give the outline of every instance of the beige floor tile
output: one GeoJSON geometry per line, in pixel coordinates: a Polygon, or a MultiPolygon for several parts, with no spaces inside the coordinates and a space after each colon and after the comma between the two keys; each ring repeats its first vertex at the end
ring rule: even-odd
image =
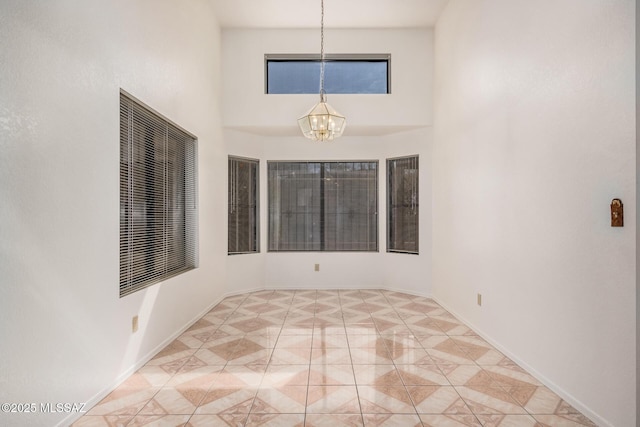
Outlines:
{"type": "Polygon", "coordinates": [[[388,385],[362,386],[358,385],[358,395],[363,414],[380,413],[415,414],[416,410],[404,386],[386,386],[388,385]]]}
{"type": "Polygon", "coordinates": [[[419,339],[415,335],[411,334],[409,335],[392,333],[390,334],[382,334],[383,341],[390,351],[394,348],[398,347],[401,348],[423,348],[419,339]]]}
{"type": "Polygon", "coordinates": [[[474,414],[478,415],[483,414],[526,414],[526,411],[505,391],[500,388],[494,387],[484,387],[474,386],[470,387],[462,386],[455,386],[456,390],[468,405],[474,414]]]}
{"type": "Polygon", "coordinates": [[[389,353],[385,348],[377,347],[375,348],[354,348],[350,349],[352,363],[355,365],[359,365],[366,364],[364,365],[375,364],[393,364],[393,361],[389,353]]]}
{"type": "Polygon", "coordinates": [[[313,340],[313,336],[311,335],[281,335],[279,336],[275,346],[276,349],[287,348],[311,348],[313,340]]]}
{"type": "Polygon", "coordinates": [[[250,387],[259,387],[261,383],[265,373],[267,365],[227,365],[214,380],[213,387],[241,387],[245,386],[250,387]]]}
{"type": "Polygon", "coordinates": [[[464,415],[444,414],[419,414],[419,415],[424,427],[481,427],[482,425],[475,415],[469,414],[464,415]]]}
{"type": "Polygon", "coordinates": [[[476,415],[484,427],[541,427],[539,423],[530,415],[482,415],[476,415]]]}
{"type": "Polygon", "coordinates": [[[106,416],[98,415],[85,415],[77,421],[73,423],[71,427],[124,427],[131,421],[133,417],[132,415],[126,416],[121,416],[113,415],[115,416],[104,415],[106,416]]]}
{"type": "Polygon", "coordinates": [[[208,388],[201,388],[195,387],[191,388],[183,387],[177,388],[171,387],[167,387],[160,390],[156,394],[140,411],[137,415],[154,415],[177,414],[189,415],[193,413],[207,393],[208,388]]]}
{"type": "Polygon", "coordinates": [[[136,415],[154,396],[160,388],[152,387],[147,388],[119,388],[113,391],[100,402],[87,412],[88,415],[136,415]]]}
{"type": "Polygon", "coordinates": [[[362,415],[358,414],[311,414],[307,413],[305,420],[305,427],[360,427],[364,426],[363,422],[362,415]]]}
{"type": "Polygon", "coordinates": [[[268,413],[277,414],[281,413],[294,414],[305,414],[307,391],[307,386],[283,386],[275,387],[270,386],[266,387],[261,387],[258,391],[252,407],[250,413],[268,413]]]}
{"type": "Polygon", "coordinates": [[[271,356],[270,363],[280,365],[310,364],[311,354],[311,347],[300,348],[296,347],[290,348],[276,348],[273,352],[271,356]]]}
{"type": "Polygon", "coordinates": [[[406,365],[396,365],[399,374],[404,384],[408,386],[411,385],[451,385],[448,380],[439,368],[435,365],[416,365],[408,364],[406,365]]]}
{"type": "Polygon", "coordinates": [[[396,369],[395,365],[385,365],[382,364],[378,365],[354,365],[353,368],[357,385],[391,386],[402,386],[404,385],[396,369]]]}
{"type": "Polygon", "coordinates": [[[80,427],[140,425],[201,427],[206,426],[349,427],[378,426],[476,427],[481,426],[595,426],[592,422],[432,300],[386,290],[266,290],[226,298],[72,425],[80,427]]]}
{"type": "Polygon", "coordinates": [[[423,425],[418,415],[408,414],[389,414],[379,413],[377,414],[363,414],[364,423],[365,427],[422,427],[423,425]]]}
{"type": "Polygon", "coordinates": [[[407,390],[418,413],[423,414],[467,415],[472,414],[471,410],[455,389],[451,386],[406,386],[407,390]]]}
{"type": "Polygon", "coordinates": [[[397,346],[389,348],[389,353],[392,359],[395,364],[434,364],[433,359],[429,355],[426,350],[419,348],[404,348],[400,346],[397,346]]]}
{"type": "Polygon", "coordinates": [[[309,385],[355,385],[354,369],[351,364],[347,364],[341,365],[337,364],[325,365],[320,365],[312,364],[309,369],[309,385]]]}
{"type": "Polygon", "coordinates": [[[193,415],[189,420],[189,422],[186,427],[211,427],[215,426],[228,427],[244,427],[248,417],[248,413],[224,413],[222,414],[215,414],[193,415]]]}
{"type": "Polygon", "coordinates": [[[557,415],[572,414],[579,414],[579,412],[556,394],[544,386],[533,386],[529,387],[508,387],[506,388],[510,395],[532,415],[541,414],[557,415]]]}
{"type": "Polygon", "coordinates": [[[342,386],[309,386],[307,397],[307,414],[319,413],[330,414],[361,414],[356,386],[342,386]]]}
{"type": "Polygon", "coordinates": [[[344,348],[313,348],[311,354],[310,364],[314,365],[323,364],[329,365],[336,364],[351,364],[351,355],[349,350],[344,348]]]}
{"type": "Polygon", "coordinates": [[[127,426],[128,427],[181,427],[186,425],[191,415],[176,415],[168,414],[166,415],[139,415],[133,418],[127,426]]]}
{"type": "Polygon", "coordinates": [[[264,386],[293,386],[292,385],[305,386],[309,384],[309,364],[301,365],[278,365],[270,364],[267,368],[261,385],[264,386]]]}
{"type": "Polygon", "coordinates": [[[224,366],[223,365],[215,366],[206,365],[204,366],[199,366],[192,369],[182,369],[171,378],[166,384],[167,387],[175,387],[179,386],[188,387],[196,387],[208,389],[216,379],[219,373],[223,370],[224,366]]]}
{"type": "Polygon", "coordinates": [[[437,366],[443,373],[452,386],[472,386],[495,387],[499,387],[499,385],[488,372],[478,365],[446,365],[442,364],[437,366]]]}
{"type": "Polygon", "coordinates": [[[277,427],[305,427],[305,414],[275,414],[269,413],[265,414],[251,413],[246,422],[246,426],[277,427]]]}
{"type": "Polygon", "coordinates": [[[313,337],[312,346],[314,348],[349,348],[349,343],[346,334],[328,335],[322,334],[318,334],[314,333],[313,337]]]}
{"type": "Polygon", "coordinates": [[[563,427],[597,427],[594,423],[582,414],[569,414],[564,416],[556,415],[534,415],[533,417],[544,426],[563,427]]]}
{"type": "Polygon", "coordinates": [[[137,383],[144,387],[162,387],[175,375],[166,371],[159,366],[145,365],[133,374],[125,383],[133,384],[137,383]]]}
{"type": "Polygon", "coordinates": [[[354,334],[350,334],[348,337],[348,344],[350,348],[375,348],[379,347],[385,349],[386,349],[386,341],[381,335],[375,334],[364,334],[360,335],[354,334]]]}
{"type": "Polygon", "coordinates": [[[494,380],[496,382],[501,386],[506,387],[516,387],[539,386],[543,386],[540,382],[517,365],[513,365],[509,366],[484,366],[484,368],[494,380]]]}
{"type": "Polygon", "coordinates": [[[250,410],[257,392],[256,388],[243,387],[231,388],[233,387],[223,388],[216,388],[211,389],[205,396],[196,410],[194,414],[248,414],[250,410]]]}

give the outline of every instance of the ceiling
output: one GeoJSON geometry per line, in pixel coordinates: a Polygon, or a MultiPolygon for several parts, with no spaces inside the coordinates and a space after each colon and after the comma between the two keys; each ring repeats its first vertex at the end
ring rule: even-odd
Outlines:
{"type": "MultiPolygon", "coordinates": [[[[324,0],[325,14],[325,28],[399,28],[432,27],[448,0],[324,0]]],[[[320,24],[320,0],[210,0],[221,27],[226,28],[317,28],[320,24]]]]}

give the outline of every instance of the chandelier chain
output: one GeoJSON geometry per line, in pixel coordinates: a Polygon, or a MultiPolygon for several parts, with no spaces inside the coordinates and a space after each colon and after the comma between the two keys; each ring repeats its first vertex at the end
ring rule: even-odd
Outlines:
{"type": "Polygon", "coordinates": [[[325,70],[325,65],[324,42],[324,0],[321,0],[321,35],[320,58],[321,62],[320,85],[320,94],[321,102],[325,102],[324,78],[325,70]]]}

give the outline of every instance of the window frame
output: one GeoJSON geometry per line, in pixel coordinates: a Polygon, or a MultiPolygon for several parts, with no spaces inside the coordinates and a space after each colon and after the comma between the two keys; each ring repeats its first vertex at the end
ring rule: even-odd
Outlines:
{"type": "Polygon", "coordinates": [[[198,267],[198,184],[197,180],[198,138],[125,91],[120,89],[120,114],[120,265],[119,294],[121,298],[198,267]],[[156,218],[157,206],[162,206],[162,218],[156,218]],[[176,159],[181,161],[174,164],[176,159]]]}
{"type": "Polygon", "coordinates": [[[230,237],[231,228],[228,221],[228,255],[236,255],[260,253],[260,160],[232,155],[228,155],[228,204],[227,209],[229,222],[231,219],[231,194],[232,190],[231,173],[231,162],[243,163],[255,168],[255,181],[253,187],[253,197],[254,203],[253,207],[254,215],[254,223],[247,226],[252,229],[254,237],[254,249],[245,251],[230,251],[231,240],[230,237]]]}
{"type": "Polygon", "coordinates": [[[386,176],[387,192],[386,196],[387,202],[387,218],[386,222],[387,252],[404,254],[419,255],[419,246],[420,216],[419,211],[419,184],[420,178],[419,155],[417,154],[386,159],[386,176]],[[415,168],[416,172],[414,193],[415,197],[416,221],[415,226],[416,250],[409,250],[405,247],[399,248],[392,248],[394,227],[394,217],[392,213],[392,191],[393,185],[392,181],[391,164],[393,162],[411,159],[415,159],[415,168]]]}
{"type": "MultiPolygon", "coordinates": [[[[379,202],[379,173],[380,169],[379,160],[373,160],[310,160],[298,161],[294,160],[276,161],[267,161],[267,185],[268,189],[267,194],[267,252],[274,253],[282,252],[283,253],[303,253],[314,252],[337,253],[372,253],[380,251],[379,202]],[[272,243],[271,239],[272,233],[271,205],[272,195],[271,193],[272,189],[271,181],[270,166],[279,163],[288,163],[311,164],[315,163],[326,164],[355,163],[362,163],[375,164],[375,200],[374,204],[375,212],[371,213],[375,217],[374,228],[373,232],[375,236],[375,249],[369,249],[360,250],[348,249],[272,249],[272,243]]],[[[326,243],[320,238],[319,244],[322,246],[326,243]]]]}
{"type": "MultiPolygon", "coordinates": [[[[351,95],[355,94],[360,95],[388,95],[392,93],[391,64],[391,54],[386,53],[382,54],[325,54],[325,63],[330,62],[386,62],[387,66],[386,85],[387,89],[386,93],[341,93],[335,95],[351,95]]],[[[293,62],[320,62],[321,58],[320,54],[264,54],[264,93],[268,95],[307,95],[310,93],[269,93],[269,73],[268,66],[270,61],[293,62]]],[[[326,91],[327,95],[333,95],[334,93],[326,91]]],[[[318,91],[313,93],[319,93],[319,86],[318,91]]]]}

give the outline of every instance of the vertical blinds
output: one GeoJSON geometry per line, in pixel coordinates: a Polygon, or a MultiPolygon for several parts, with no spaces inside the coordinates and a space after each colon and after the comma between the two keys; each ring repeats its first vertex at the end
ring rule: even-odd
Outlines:
{"type": "Polygon", "coordinates": [[[259,252],[258,227],[258,161],[253,160],[229,157],[228,166],[228,253],[233,254],[259,252]]]}
{"type": "Polygon", "coordinates": [[[357,162],[268,162],[268,195],[269,251],[378,251],[377,196],[377,177],[378,163],[374,161],[361,161],[357,162]]]}
{"type": "Polygon", "coordinates": [[[121,297],[195,267],[197,262],[197,252],[196,169],[197,143],[195,138],[122,92],[120,98],[120,293],[121,297]]]}
{"type": "Polygon", "coordinates": [[[387,160],[388,187],[387,192],[388,201],[387,250],[393,252],[418,253],[419,204],[419,190],[418,186],[419,172],[418,156],[405,157],[387,160]]]}

